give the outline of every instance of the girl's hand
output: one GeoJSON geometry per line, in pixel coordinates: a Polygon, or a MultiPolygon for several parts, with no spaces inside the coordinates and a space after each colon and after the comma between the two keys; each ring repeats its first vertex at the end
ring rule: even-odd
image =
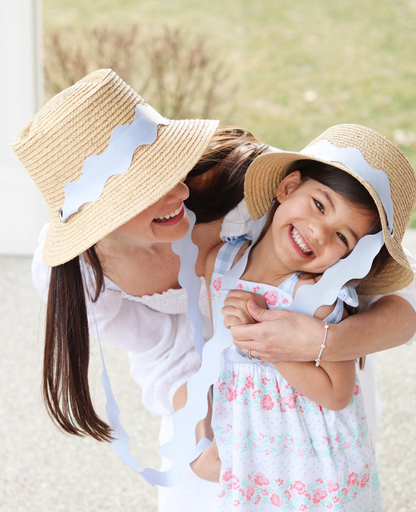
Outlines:
{"type": "Polygon", "coordinates": [[[247,312],[247,303],[251,298],[260,308],[267,309],[266,303],[263,297],[258,294],[240,290],[231,290],[228,294],[224,302],[224,306],[221,311],[224,317],[224,323],[225,327],[230,328],[239,325],[253,324],[257,321],[247,312]]]}
{"type": "Polygon", "coordinates": [[[215,439],[214,439],[212,443],[207,447],[197,459],[190,464],[191,468],[198,477],[205,480],[218,483],[219,481],[221,466],[221,459],[220,461],[218,450],[215,439]]]}

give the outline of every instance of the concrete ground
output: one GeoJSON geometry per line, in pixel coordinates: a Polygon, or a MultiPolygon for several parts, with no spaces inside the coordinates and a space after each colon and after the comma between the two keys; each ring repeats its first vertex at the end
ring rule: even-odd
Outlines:
{"type": "MultiPolygon", "coordinates": [[[[157,512],[157,492],[132,471],[123,465],[110,447],[88,439],[73,438],[59,433],[47,416],[41,400],[41,384],[42,337],[40,326],[45,311],[31,283],[29,258],[4,258],[0,259],[0,342],[3,350],[0,365],[0,444],[1,448],[0,477],[0,512],[157,512]]],[[[416,343],[378,354],[378,386],[383,406],[383,417],[380,428],[377,450],[380,476],[386,512],[416,512],[416,498],[414,483],[416,479],[416,446],[415,437],[416,399],[416,343]]],[[[105,346],[106,359],[114,391],[122,412],[122,421],[131,438],[134,452],[142,465],[156,467],[159,463],[156,453],[158,445],[157,436],[159,419],[142,408],[139,389],[131,380],[126,353],[105,346]]],[[[96,350],[92,354],[91,378],[94,384],[94,399],[102,412],[104,400],[100,384],[100,364],[96,350]]],[[[407,232],[405,245],[416,255],[416,232],[407,232]]]]}

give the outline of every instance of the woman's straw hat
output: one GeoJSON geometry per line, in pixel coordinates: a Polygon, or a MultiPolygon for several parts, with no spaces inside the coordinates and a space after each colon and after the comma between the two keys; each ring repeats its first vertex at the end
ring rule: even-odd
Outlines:
{"type": "Polygon", "coordinates": [[[369,191],[377,206],[380,216],[386,246],[391,257],[382,273],[363,282],[359,289],[360,293],[369,295],[386,294],[402,289],[413,281],[414,275],[401,245],[402,240],[416,200],[416,179],[413,169],[404,154],[388,139],[372,129],[358,125],[343,124],[331,127],[307,146],[302,152],[281,152],[265,154],[256,158],[247,171],[245,183],[245,197],[250,215],[255,220],[261,218],[269,209],[276,195],[278,185],[284,177],[289,165],[298,160],[308,159],[331,165],[352,175],[369,191]],[[308,155],[308,148],[322,140],[327,141],[338,148],[355,148],[360,151],[369,165],[375,169],[382,170],[389,178],[393,208],[393,235],[390,234],[384,209],[376,190],[344,164],[308,155]]]}
{"type": "Polygon", "coordinates": [[[156,202],[177,185],[195,165],[207,147],[218,125],[218,121],[206,120],[189,120],[171,121],[166,125],[158,125],[157,138],[153,144],[139,146],[134,153],[132,162],[126,173],[109,178],[99,199],[94,202],[85,204],[64,223],[60,219],[60,209],[64,203],[64,188],[67,183],[77,182],[81,177],[85,160],[89,156],[102,154],[108,147],[113,130],[118,126],[131,124],[135,117],[135,109],[138,104],[146,105],[145,101],[110,69],[93,72],[49,101],[16,137],[11,145],[45,199],[50,210],[51,220],[44,247],[43,260],[49,266],[60,265],[74,258],[116,229],[156,202]]]}

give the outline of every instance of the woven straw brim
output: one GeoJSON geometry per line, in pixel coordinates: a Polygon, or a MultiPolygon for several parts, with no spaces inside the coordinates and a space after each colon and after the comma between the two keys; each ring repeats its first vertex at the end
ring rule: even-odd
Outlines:
{"type": "MultiPolygon", "coordinates": [[[[362,282],[358,289],[361,294],[373,295],[391,293],[399,290],[410,284],[414,278],[414,274],[409,264],[401,244],[416,198],[416,182],[413,171],[407,161],[403,162],[402,153],[398,156],[393,166],[396,172],[389,174],[394,208],[394,237],[390,236],[384,210],[378,195],[372,187],[343,164],[307,156],[297,152],[280,152],[263,155],[256,158],[247,171],[245,183],[245,197],[250,215],[255,220],[261,218],[269,209],[276,196],[277,188],[284,177],[288,167],[292,163],[299,160],[311,160],[321,162],[340,169],[355,177],[368,191],[376,204],[380,217],[386,246],[390,257],[384,270],[376,276],[362,282]]],[[[344,134],[342,147],[355,147],[353,141],[346,142],[344,134]]],[[[326,137],[321,136],[312,143],[326,137]]]]}
{"type": "Polygon", "coordinates": [[[142,98],[111,70],[98,70],[84,78],[49,101],[16,137],[12,146],[46,201],[50,210],[51,220],[44,247],[43,260],[48,266],[57,266],[75,258],[110,233],[159,200],[185,178],[203,154],[218,126],[218,121],[204,120],[192,120],[170,121],[168,125],[158,125],[157,138],[153,144],[140,146],[136,150],[129,168],[124,174],[111,176],[106,183],[102,194],[95,202],[85,204],[63,224],[59,217],[59,211],[64,203],[64,188],[67,183],[77,182],[81,177],[85,160],[90,156],[102,154],[108,147],[113,130],[118,126],[131,124],[134,120],[136,104],[146,104],[142,98]]]}
{"type": "Polygon", "coordinates": [[[136,149],[130,169],[123,175],[110,177],[100,198],[94,203],[86,204],[64,224],[59,218],[59,209],[63,203],[63,195],[56,202],[56,209],[51,212],[51,220],[45,242],[43,257],[45,264],[52,266],[60,265],[72,259],[85,251],[103,238],[159,200],[183,180],[202,155],[214,134],[218,123],[214,121],[194,120],[170,121],[169,126],[158,126],[158,138],[152,146],[146,146],[136,149]],[[152,172],[143,172],[148,167],[152,172]]]}

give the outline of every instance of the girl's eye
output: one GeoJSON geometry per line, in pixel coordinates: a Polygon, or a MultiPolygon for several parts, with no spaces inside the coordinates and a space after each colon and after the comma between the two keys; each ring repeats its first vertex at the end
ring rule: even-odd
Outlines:
{"type": "Polygon", "coordinates": [[[344,235],[340,234],[342,233],[337,233],[338,236],[346,246],[348,249],[349,247],[348,242],[344,235]]]}
{"type": "Polygon", "coordinates": [[[318,209],[319,209],[323,214],[325,210],[323,205],[322,204],[319,200],[314,199],[314,201],[318,209]]]}

